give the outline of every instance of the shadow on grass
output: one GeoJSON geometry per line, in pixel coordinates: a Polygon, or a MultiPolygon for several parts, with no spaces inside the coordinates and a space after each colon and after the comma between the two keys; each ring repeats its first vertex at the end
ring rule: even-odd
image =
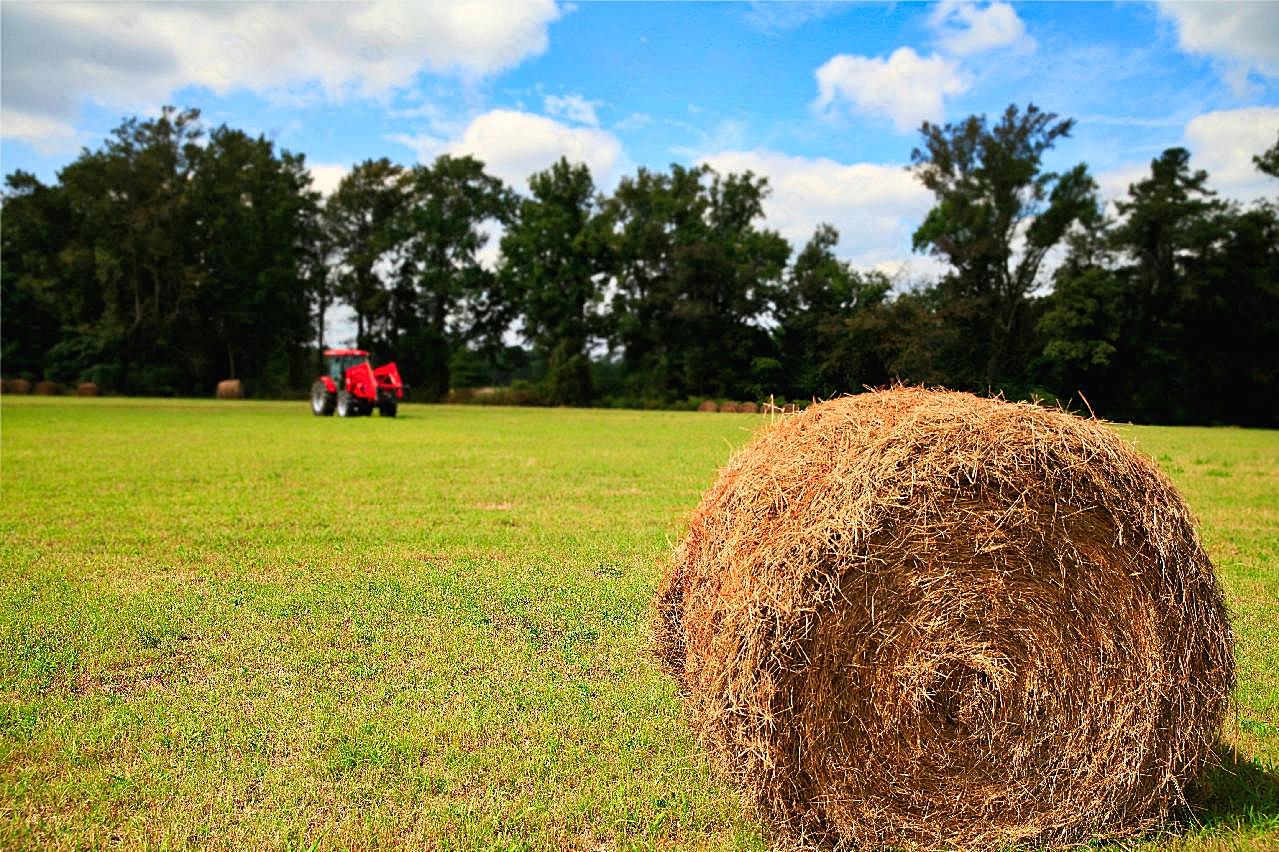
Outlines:
{"type": "Polygon", "coordinates": [[[1243,755],[1230,745],[1219,745],[1217,751],[1220,763],[1209,771],[1197,789],[1189,791],[1195,819],[1204,829],[1262,829],[1279,827],[1279,774],[1266,768],[1260,761],[1243,755]]]}

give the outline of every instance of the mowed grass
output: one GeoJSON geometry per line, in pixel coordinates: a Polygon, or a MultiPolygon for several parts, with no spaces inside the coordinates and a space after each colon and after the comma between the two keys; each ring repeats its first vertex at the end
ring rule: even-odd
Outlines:
{"type": "MultiPolygon", "coordinates": [[[[765,421],[752,415],[404,406],[399,419],[314,419],[304,404],[5,398],[0,414],[3,497],[0,526],[0,847],[179,846],[329,848],[768,848],[769,833],[709,769],[683,722],[673,686],[645,655],[650,601],[661,561],[717,468],[765,421]]],[[[1225,731],[1227,765],[1200,796],[1202,826],[1151,843],[1172,847],[1267,846],[1279,829],[1279,432],[1122,427],[1175,479],[1202,521],[1204,539],[1219,568],[1239,635],[1238,717],[1225,731]]]]}

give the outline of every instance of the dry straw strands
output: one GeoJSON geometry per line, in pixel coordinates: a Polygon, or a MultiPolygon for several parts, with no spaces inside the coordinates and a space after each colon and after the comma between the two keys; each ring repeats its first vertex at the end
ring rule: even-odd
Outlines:
{"type": "Polygon", "coordinates": [[[1053,844],[1132,835],[1167,821],[1185,803],[1183,789],[1209,762],[1233,684],[1232,637],[1213,570],[1195,534],[1187,507],[1158,469],[1101,424],[1052,410],[949,392],[902,388],[828,401],[777,421],[726,467],[699,506],[658,592],[654,642],[657,652],[683,689],[688,715],[705,748],[784,834],[842,847],[869,846],[991,848],[1022,841],[1053,844]]]}

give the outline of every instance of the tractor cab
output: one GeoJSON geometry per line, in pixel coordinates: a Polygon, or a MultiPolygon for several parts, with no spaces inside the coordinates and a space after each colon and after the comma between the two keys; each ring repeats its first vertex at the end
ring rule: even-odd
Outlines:
{"type": "Polygon", "coordinates": [[[313,384],[311,399],[313,413],[320,417],[337,413],[340,417],[370,415],[375,406],[383,416],[394,417],[397,412],[398,402],[403,396],[403,386],[397,367],[393,362],[376,368],[371,367],[368,351],[357,349],[332,349],[324,351],[326,370],[313,384]]]}
{"type": "Polygon", "coordinates": [[[326,361],[326,374],[336,385],[341,385],[349,369],[360,365],[369,363],[368,352],[361,350],[328,350],[324,353],[326,361]]]}

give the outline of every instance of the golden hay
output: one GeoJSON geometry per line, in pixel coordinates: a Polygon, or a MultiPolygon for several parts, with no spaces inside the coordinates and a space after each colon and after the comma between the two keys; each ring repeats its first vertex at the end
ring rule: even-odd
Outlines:
{"type": "Polygon", "coordinates": [[[1197,539],[1188,508],[1156,467],[1101,424],[1057,411],[949,392],[902,388],[834,400],[778,420],[730,463],[701,502],[657,594],[654,647],[683,690],[690,722],[713,758],[784,835],[832,845],[988,848],[1024,841],[1052,844],[1131,835],[1164,823],[1185,805],[1183,790],[1208,764],[1233,685],[1232,636],[1213,569],[1197,539]]]}
{"type": "Polygon", "coordinates": [[[738,410],[738,405],[733,401],[725,401],[719,405],[718,411],[722,413],[736,413],[738,410]]]}
{"type": "Polygon", "coordinates": [[[241,380],[233,379],[219,381],[216,390],[216,398],[221,399],[241,399],[244,395],[241,380]]]}
{"type": "Polygon", "coordinates": [[[714,400],[708,399],[699,404],[697,410],[699,412],[715,412],[719,409],[717,404],[714,400]]]}
{"type": "Polygon", "coordinates": [[[100,392],[98,387],[95,383],[89,382],[83,382],[77,386],[77,396],[83,397],[94,396],[98,396],[100,392]]]}

